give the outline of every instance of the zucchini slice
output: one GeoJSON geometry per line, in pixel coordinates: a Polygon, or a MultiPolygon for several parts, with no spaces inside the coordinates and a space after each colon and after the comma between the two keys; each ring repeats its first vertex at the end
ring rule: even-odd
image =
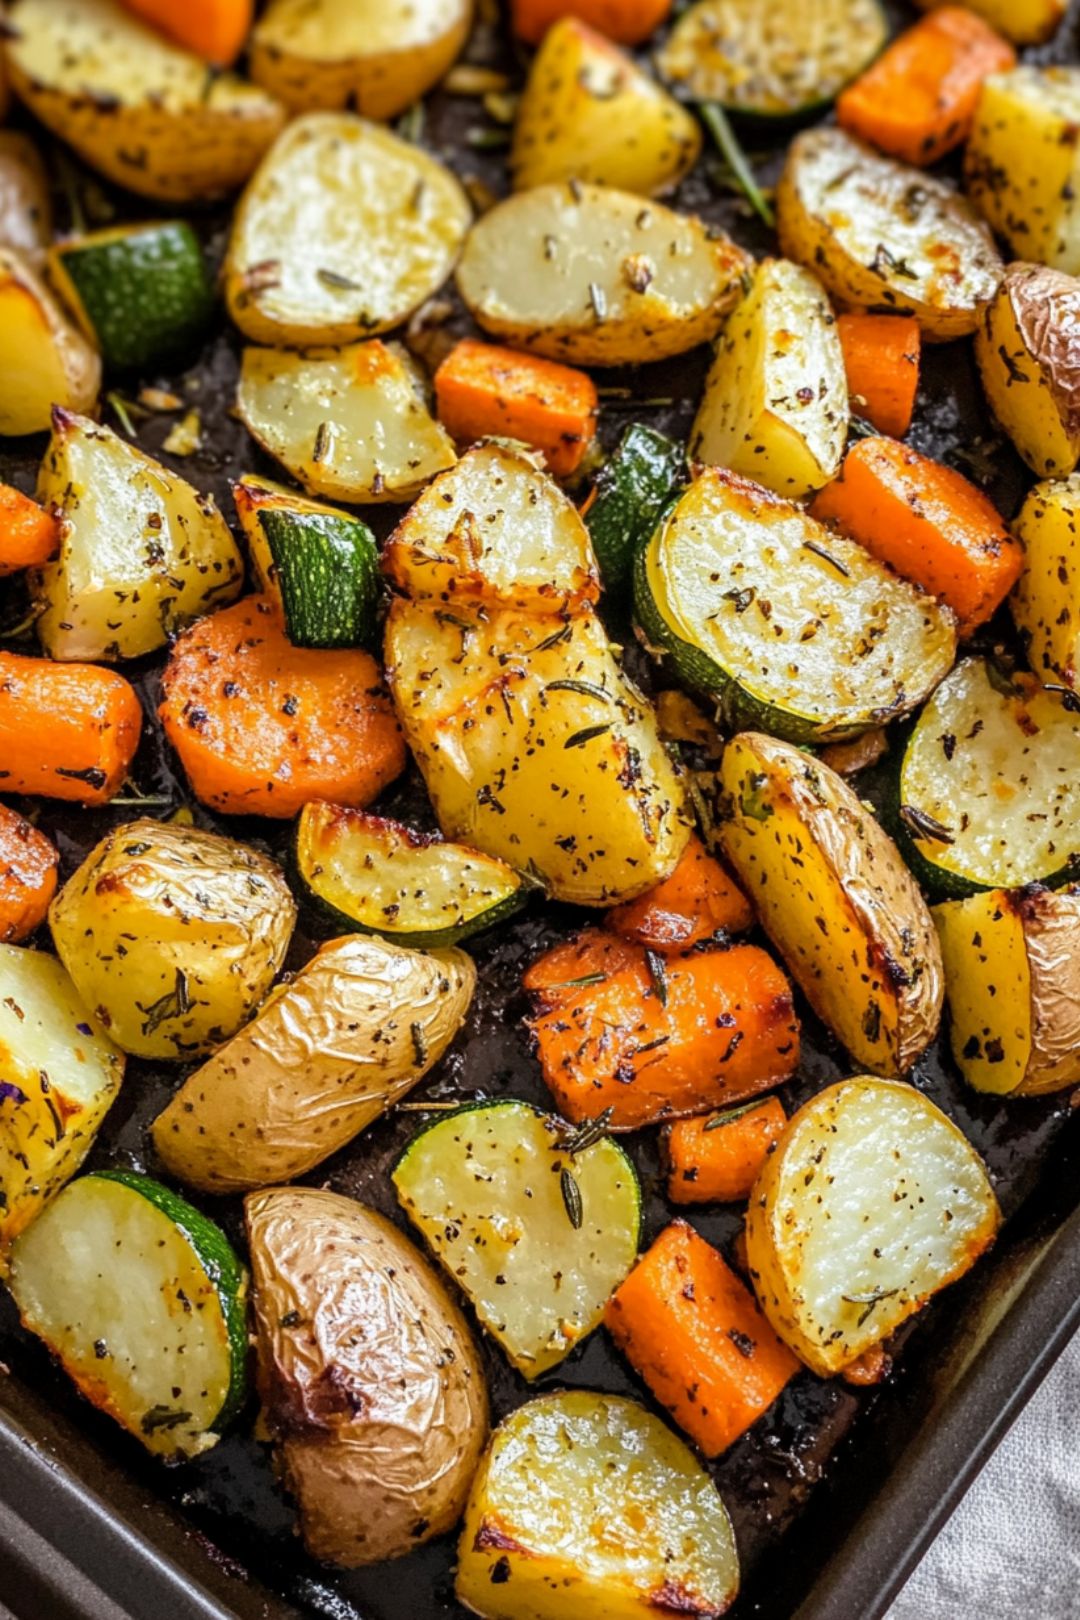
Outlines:
{"type": "Polygon", "coordinates": [[[594,483],[595,495],[585,518],[605,588],[618,589],[628,582],[632,574],[634,557],[651,536],[665,505],[687,477],[685,449],[650,427],[635,423],[628,427],[615,451],[599,472],[594,483]]]}
{"type": "Polygon", "coordinates": [[[524,1377],[531,1379],[559,1363],[600,1322],[607,1301],[637,1259],[642,1195],[633,1165],[621,1147],[590,1124],[574,1130],[525,1102],[508,1100],[467,1107],[438,1119],[412,1139],[392,1173],[400,1203],[472,1304],[480,1320],[524,1377]]]}
{"type": "Polygon", "coordinates": [[[992,888],[1018,888],[1037,881],[1054,887],[1075,876],[1080,855],[1080,718],[1060,692],[1041,687],[1030,674],[1003,675],[981,658],[962,661],[928,701],[910,735],[900,766],[894,810],[899,840],[914,871],[931,891],[944,897],[959,897],[992,888]]]}
{"type": "Polygon", "coordinates": [[[179,220],[107,228],[60,244],[49,252],[49,276],[91,340],[96,341],[108,366],[118,369],[140,369],[170,358],[188,355],[210,322],[215,299],[197,239],[189,224],[179,220]]]}
{"type": "Polygon", "coordinates": [[[797,743],[837,740],[857,734],[913,709],[949,670],[955,657],[956,631],[950,611],[899,578],[855,543],[824,529],[801,508],[726,470],[709,469],[686,491],[638,557],[635,570],[635,609],[648,640],[669,652],[674,669],[689,685],[720,701],[731,729],[759,728],[797,743]]]}
{"type": "Polygon", "coordinates": [[[807,116],[827,106],[845,85],[860,74],[880,52],[888,38],[888,22],[878,0],[746,0],[700,0],[680,17],[658,57],[660,75],[692,100],[717,102],[739,115],[769,119],[807,116]]]}
{"type": "Polygon", "coordinates": [[[378,552],[372,531],[358,519],[344,514],[291,510],[279,505],[263,511],[259,519],[268,544],[283,605],[287,637],[295,646],[310,648],[354,647],[369,642],[376,631],[379,594],[378,552]]]}
{"type": "Polygon", "coordinates": [[[453,945],[507,917],[523,903],[528,892],[521,877],[502,861],[432,835],[420,834],[389,819],[321,801],[306,804],[298,821],[295,862],[307,890],[349,928],[376,933],[401,944],[432,948],[453,945]]]}
{"type": "Polygon", "coordinates": [[[222,1428],[241,1407],[246,1391],[246,1273],[221,1229],[175,1193],[150,1178],[130,1172],[104,1171],[82,1177],[62,1191],[18,1240],[12,1251],[10,1285],[24,1325],[43,1339],[82,1392],[96,1406],[110,1414],[154,1454],[168,1458],[197,1455],[215,1445],[222,1428]]]}

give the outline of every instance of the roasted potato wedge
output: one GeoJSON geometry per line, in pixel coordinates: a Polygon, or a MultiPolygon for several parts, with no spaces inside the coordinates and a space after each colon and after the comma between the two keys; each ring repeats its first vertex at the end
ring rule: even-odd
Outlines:
{"type": "Polygon", "coordinates": [[[107,661],[134,658],[165,645],[171,634],[185,623],[237,597],[243,584],[243,563],[231,533],[212,500],[108,428],[64,409],[52,414],[52,436],[38,475],[38,499],[55,513],[60,525],[61,544],[58,556],[32,575],[32,591],[40,613],[36,628],[43,648],[53,659],[107,661]]]}
{"type": "Polygon", "coordinates": [[[1073,274],[1080,272],[1080,152],[1075,133],[1080,120],[1080,70],[1073,66],[1040,67],[1023,62],[1009,72],[991,76],[983,84],[964,158],[964,178],[968,193],[984,218],[1019,257],[1073,274]]]}
{"type": "Polygon", "coordinates": [[[417,600],[473,599],[544,612],[579,607],[599,599],[599,579],[587,529],[573,503],[526,453],[493,441],[469,450],[455,468],[437,478],[407,513],[383,549],[383,569],[391,584],[417,600]]]}
{"type": "Polygon", "coordinates": [[[213,75],[202,60],[173,44],[132,15],[118,0],[17,0],[8,15],[14,36],[7,50],[14,91],[47,128],[71,144],[85,161],[128,190],[158,200],[202,202],[233,190],[248,177],[282,125],[285,110],[269,94],[229,73],[213,75]]]}
{"type": "Polygon", "coordinates": [[[1040,1094],[1076,1084],[1080,1077],[1080,889],[1075,885],[1055,892],[1034,886],[1018,891],[994,890],[936,906],[933,913],[942,946],[953,1055],[966,1080],[977,1090],[999,1094],[1040,1094]]]}
{"type": "MultiPolygon", "coordinates": [[[[1068,0],[966,0],[967,7],[982,17],[1006,38],[1019,45],[1039,44],[1050,38],[1057,29],[1066,14],[1068,0]]],[[[950,4],[953,0],[915,0],[926,11],[944,4],[950,4]]]]}
{"type": "Polygon", "coordinates": [[[720,1617],[734,1600],[739,1584],[738,1553],[722,1497],[689,1448],[659,1419],[629,1399],[576,1389],[538,1397],[511,1413],[496,1430],[471,1492],[460,1542],[456,1590],[459,1600],[485,1620],[568,1620],[569,1615],[626,1620],[662,1613],[720,1617]]]}
{"type": "Polygon", "coordinates": [[[33,262],[40,261],[51,238],[52,216],[48,177],[36,146],[28,136],[18,131],[3,129],[0,133],[0,249],[15,249],[33,262]]]}
{"type": "Polygon", "coordinates": [[[0,1082],[0,1275],[6,1270],[8,1247],[79,1167],[119,1088],[126,1061],[99,1018],[88,1009],[61,963],[45,953],[0,943],[0,1059],[4,1076],[0,1082]]]}
{"type": "Polygon", "coordinates": [[[326,943],[300,973],[270,999],[259,1015],[190,1076],[153,1124],[153,1139],[163,1162],[177,1178],[208,1193],[240,1192],[300,1176],[358,1134],[369,1122],[406,1094],[441,1057],[465,1018],[477,978],[471,958],[457,948],[430,954],[396,946],[370,935],[354,935],[326,943]]]}
{"type": "Polygon", "coordinates": [[[474,9],[470,0],[362,0],[273,0],[257,21],[250,43],[250,76],[293,111],[352,107],[365,117],[388,121],[426,94],[444,75],[464,45],[474,9]]]}
{"type": "Polygon", "coordinates": [[[71,411],[95,410],[101,381],[101,360],[96,350],[72,322],[30,262],[20,251],[0,247],[0,436],[27,434],[49,428],[54,404],[71,411]]]}
{"type": "Polygon", "coordinates": [[[483,329],[514,345],[558,360],[600,366],[655,360],[682,352],[715,336],[739,296],[741,276],[748,262],[743,250],[693,216],[681,215],[624,191],[577,183],[543,185],[498,203],[473,226],[457,270],[458,289],[470,311],[483,329]]]}
{"type": "Polygon", "coordinates": [[[1042,265],[1011,263],[995,296],[981,311],[975,346],[981,378],[992,410],[1029,467],[1041,477],[1063,476],[1073,471],[1080,454],[1080,280],[1042,265]]]}
{"type": "Polygon", "coordinates": [[[936,1035],[944,996],[940,949],[928,908],[894,844],[854,793],[835,772],[789,744],[749,731],[738,735],[726,746],[720,770],[722,847],[765,927],[817,1014],[835,1031],[857,1063],[888,1076],[904,1074],[936,1035]]]}
{"type": "Polygon", "coordinates": [[[311,349],[299,353],[270,348],[248,348],[244,351],[237,396],[237,411],[254,438],[311,493],[358,504],[408,501],[416,495],[426,481],[455,463],[453,440],[429,412],[416,368],[403,347],[374,340],[338,349],[311,349]]]}
{"type": "Polygon", "coordinates": [[[1004,269],[989,231],[966,199],[945,181],[878,154],[838,128],[820,127],[800,133],[792,142],[777,193],[777,222],[783,254],[812,269],[831,295],[847,306],[913,314],[928,340],[946,341],[975,331],[979,305],[994,295],[1004,269]]]}
{"type": "Polygon", "coordinates": [[[610,41],[574,17],[565,15],[551,27],[534,59],[517,112],[509,164],[515,190],[573,180],[614,187],[649,197],[673,189],[697,160],[701,147],[700,127],[692,115],[610,41]]]}
{"type": "Polygon", "coordinates": [[[484,1376],[467,1324],[429,1263],[383,1215],[339,1194],[306,1186],[252,1192],[244,1202],[253,1280],[258,1387],[268,1428],[279,1445],[284,1483],[297,1502],[304,1544],[315,1558],[353,1568],[399,1556],[452,1527],[460,1515],[488,1432],[488,1402],[484,1376]]]}
{"type": "Polygon", "coordinates": [[[822,286],[810,272],[787,260],[766,260],[756,268],[751,283],[721,333],[689,442],[690,459],[726,468],[792,499],[799,499],[829,483],[839,469],[846,442],[849,411],[845,366],[834,314],[822,286]]]}
{"type": "Polygon", "coordinates": [[[297,910],[277,865],[250,847],[191,826],[145,819],[117,827],[98,844],[53,900],[49,920],[56,948],[82,998],[121,1048],[142,1057],[187,1059],[211,1049],[234,1033],[267,993],[284,960],[297,910]]]}
{"type": "Polygon", "coordinates": [[[961,1131],[926,1096],[910,1085],[861,1076],[826,1088],[794,1114],[759,1175],[749,1199],[746,1227],[748,1265],[758,1299],[774,1330],[815,1373],[827,1377],[838,1372],[895,1331],[934,1294],[964,1274],[993,1241],[1000,1223],[999,1206],[982,1162],[961,1131]]]}
{"type": "Polygon", "coordinates": [[[298,118],[282,133],[254,175],[236,210],[224,267],[224,293],[230,315],[246,336],[261,343],[295,346],[349,343],[385,332],[406,320],[450,275],[468,228],[472,212],[462,187],[451,171],[417,146],[352,114],[321,112],[298,118]]]}
{"type": "Polygon", "coordinates": [[[1052,684],[1059,680],[1074,688],[1080,685],[1080,603],[1076,597],[1080,582],[1080,475],[1037,483],[1027,495],[1011,529],[1024,551],[1024,569],[1010,596],[1008,605],[1025,644],[1029,665],[1042,682],[1052,684]]]}

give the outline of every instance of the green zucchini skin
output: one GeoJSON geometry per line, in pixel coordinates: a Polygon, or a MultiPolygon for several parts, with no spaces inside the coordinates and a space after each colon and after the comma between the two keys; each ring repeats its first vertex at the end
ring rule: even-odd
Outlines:
{"type": "Polygon", "coordinates": [[[142,1196],[179,1229],[194,1251],[216,1291],[227,1327],[230,1349],[230,1384],[225,1400],[214,1421],[215,1428],[221,1429],[237,1415],[245,1403],[248,1391],[247,1369],[249,1344],[247,1320],[247,1272],[221,1228],[181,1196],[154,1179],[136,1172],[117,1170],[94,1171],[95,1179],[115,1182],[142,1196]]]}
{"type": "Polygon", "coordinates": [[[288,638],[298,647],[322,649],[347,648],[369,644],[376,636],[381,591],[377,547],[372,531],[358,519],[343,514],[315,513],[277,507],[257,514],[276,566],[288,638]]]}
{"type": "Polygon", "coordinates": [[[596,497],[585,518],[605,589],[622,590],[630,582],[636,553],[648,541],[668,500],[686,480],[687,471],[684,448],[666,436],[642,424],[630,424],[614,453],[600,470],[595,481],[596,497]]]}
{"type": "Polygon", "coordinates": [[[165,221],[97,232],[55,247],[50,259],[54,274],[99,345],[107,366],[119,371],[140,371],[164,360],[186,358],[203,336],[213,314],[215,299],[197,237],[189,225],[181,221],[165,221]]]}

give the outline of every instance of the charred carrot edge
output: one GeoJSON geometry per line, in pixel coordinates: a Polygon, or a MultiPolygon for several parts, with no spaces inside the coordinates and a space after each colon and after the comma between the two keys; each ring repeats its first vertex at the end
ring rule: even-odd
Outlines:
{"type": "Polygon", "coordinates": [[[872,1386],[882,1381],[891,1370],[892,1361],[879,1342],[872,1346],[861,1355],[842,1369],[841,1376],[848,1383],[857,1387],[872,1386]]]}
{"type": "Polygon", "coordinates": [[[526,43],[537,44],[551,24],[567,16],[573,16],[612,40],[625,44],[643,43],[666,18],[671,10],[672,0],[512,0],[511,12],[513,32],[526,43]]]}
{"type": "Polygon", "coordinates": [[[921,336],[918,321],[910,316],[853,313],[840,316],[837,322],[853,411],[866,419],[883,434],[901,439],[910,428],[918,386],[921,351],[921,336]]]}
{"type": "Polygon", "coordinates": [[[27,937],[44,921],[57,886],[58,852],[53,844],[25,818],[9,807],[0,805],[0,943],[16,943],[27,937]]]}
{"type": "Polygon", "coordinates": [[[733,934],[747,930],[754,920],[750,902],[718,861],[706,849],[700,838],[695,833],[671,876],[644,895],[613,908],[606,916],[606,926],[623,936],[663,953],[685,949],[722,932],[733,934]]]}
{"type": "Polygon", "coordinates": [[[557,477],[567,477],[578,468],[595,434],[599,395],[591,378],[575,368],[472,339],[462,339],[443,361],[435,375],[437,414],[444,427],[460,445],[488,436],[513,437],[543,452],[550,472],[557,477]]]}
{"type": "Polygon", "coordinates": [[[891,439],[875,437],[862,440],[849,449],[837,479],[818,494],[810,510],[820,521],[832,523],[881,560],[946,603],[956,613],[962,637],[991,617],[1020,575],[1023,559],[1021,549],[1011,538],[991,500],[960,474],[891,439]]]}
{"type": "Polygon", "coordinates": [[[245,43],[252,25],[254,12],[253,0],[123,0],[129,10],[177,43],[213,66],[222,68],[232,65],[245,43]]]}
{"type": "Polygon", "coordinates": [[[0,483],[0,576],[47,562],[58,549],[60,540],[59,527],[54,517],[33,500],[12,486],[0,483]]]}
{"type": "Polygon", "coordinates": [[[839,125],[889,154],[916,165],[931,164],[964,141],[969,135],[982,82],[991,74],[1011,68],[1016,62],[1015,50],[981,18],[964,7],[948,6],[935,10],[898,36],[874,63],[837,98],[836,108],[839,125]]]}
{"type": "Polygon", "coordinates": [[[788,1078],[799,1061],[798,1025],[787,978],[768,955],[756,946],[744,945],[665,956],[597,929],[575,942],[557,947],[528,970],[524,987],[538,993],[539,1008],[530,1022],[544,1076],[563,1115],[576,1122],[605,1112],[612,1130],[626,1130],[696,1114],[753,1096],[788,1078]]]}
{"type": "Polygon", "coordinates": [[[709,1458],[723,1452],[766,1411],[801,1366],[790,1350],[776,1337],[751,1294],[718,1252],[685,1222],[678,1220],[667,1226],[612,1297],[604,1318],[612,1337],[661,1404],[709,1458]]]}
{"type": "Polygon", "coordinates": [[[748,1198],[762,1165],[786,1125],[786,1115],[779,1100],[771,1096],[713,1116],[678,1121],[669,1128],[667,1139],[669,1197],[676,1203],[735,1202],[748,1198]]]}
{"type": "Polygon", "coordinates": [[[116,793],[126,777],[139,740],[143,714],[133,686],[119,674],[90,664],[62,663],[0,651],[0,791],[34,794],[90,805],[104,804],[116,793]]]}
{"type": "Polygon", "coordinates": [[[318,799],[364,809],[405,767],[404,743],[374,660],[364,650],[302,650],[288,642],[279,608],[268,596],[248,597],[194,624],[174,644],[163,678],[159,715],[200,802],[227,814],[249,813],[284,819],[296,815],[308,800],[318,799]]]}

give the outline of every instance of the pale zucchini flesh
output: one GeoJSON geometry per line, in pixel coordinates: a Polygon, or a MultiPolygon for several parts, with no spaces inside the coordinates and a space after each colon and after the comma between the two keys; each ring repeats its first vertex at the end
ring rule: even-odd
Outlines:
{"type": "Polygon", "coordinates": [[[516,1409],[498,1428],[472,1488],[460,1542],[455,1593],[462,1602],[485,1620],[567,1620],[568,1615],[634,1620],[651,1613],[678,1613],[719,1620],[735,1599],[739,1583],[738,1553],[728,1514],[715,1485],[688,1447],[658,1418],[624,1397],[574,1390],[542,1396],[516,1409]]]}
{"type": "Polygon", "coordinates": [[[554,1367],[599,1324],[607,1302],[637,1259],[642,1199],[634,1167],[622,1148],[607,1136],[574,1153],[573,1134],[561,1121],[523,1102],[502,1101],[478,1105],[437,1120],[415,1136],[397,1163],[392,1175],[399,1202],[519,1372],[529,1380],[554,1367]]]}
{"type": "Polygon", "coordinates": [[[1044,684],[1051,685],[1058,681],[1075,688],[1080,680],[1080,608],[1076,592],[1080,579],[1080,477],[1074,474],[1067,478],[1039,483],[1029,492],[1011,529],[1024,550],[1024,569],[1008,601],[1011,613],[1024,642],[1030,667],[1044,684]]]}

